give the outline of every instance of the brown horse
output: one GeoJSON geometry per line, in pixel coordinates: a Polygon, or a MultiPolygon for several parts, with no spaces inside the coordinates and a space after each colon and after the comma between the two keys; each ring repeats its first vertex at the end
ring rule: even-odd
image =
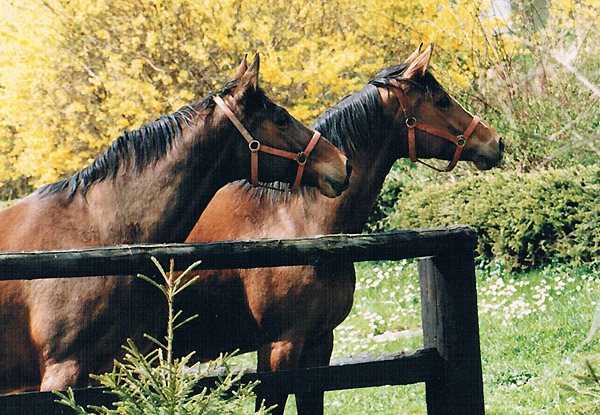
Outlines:
{"type": "MultiPolygon", "coordinates": [[[[184,241],[215,192],[228,182],[254,176],[262,181],[295,180],[300,162],[304,171],[303,182],[317,187],[326,196],[335,197],[348,186],[349,167],[346,157],[330,143],[289,115],[287,111],[273,103],[258,85],[259,55],[249,68],[244,59],[233,80],[218,92],[120,137],[89,166],[68,179],[44,186],[7,210],[0,212],[0,251],[65,249],[124,244],[184,241]],[[292,160],[265,153],[253,158],[261,163],[251,168],[251,150],[231,121],[242,122],[241,130],[262,142],[262,148],[286,155],[293,151],[292,160]]],[[[88,374],[110,370],[114,358],[121,354],[120,347],[128,336],[140,341],[142,332],[157,333],[162,327],[162,303],[147,286],[136,278],[99,277],[93,278],[0,282],[0,393],[36,388],[47,390],[88,384],[88,374]]],[[[256,151],[261,144],[250,138],[252,148],[256,151]]]]}
{"type": "MultiPolygon", "coordinates": [[[[219,191],[204,212],[187,240],[193,242],[258,238],[289,238],[339,233],[358,233],[362,231],[386,176],[395,160],[409,155],[450,160],[472,160],[479,169],[490,169],[501,161],[504,143],[497,133],[464,109],[444,91],[427,69],[432,51],[431,45],[422,54],[419,47],[403,64],[384,69],[360,91],[344,99],[318,119],[312,126],[330,137],[348,156],[354,166],[350,188],[340,197],[334,200],[324,198],[310,190],[285,195],[269,190],[255,190],[244,184],[230,184],[219,191]],[[414,148],[408,137],[414,134],[414,148]]],[[[179,308],[201,315],[176,333],[176,343],[183,347],[179,354],[195,349],[201,358],[208,359],[217,356],[219,352],[239,349],[244,352],[258,349],[258,371],[328,365],[332,350],[334,328],[344,320],[352,307],[355,279],[353,263],[345,263],[332,268],[302,266],[201,272],[201,279],[179,298],[179,308]]],[[[299,413],[323,413],[323,394],[296,396],[299,413]]],[[[278,403],[281,414],[286,397],[270,397],[269,404],[278,403]]]]}

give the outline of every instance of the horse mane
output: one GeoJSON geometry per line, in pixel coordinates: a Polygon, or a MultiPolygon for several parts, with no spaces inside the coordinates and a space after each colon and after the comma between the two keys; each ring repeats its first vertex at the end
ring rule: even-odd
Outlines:
{"type": "Polygon", "coordinates": [[[114,179],[122,165],[125,169],[132,165],[139,171],[159,160],[169,152],[175,141],[182,137],[183,125],[189,126],[195,116],[207,109],[214,108],[213,96],[227,94],[238,85],[239,80],[233,80],[226,84],[221,90],[212,93],[201,100],[183,107],[173,113],[162,116],[136,130],[126,131],[109,145],[106,150],[93,160],[91,164],[77,172],[69,178],[45,185],[39,188],[37,192],[41,197],[67,191],[69,197],[73,197],[79,188],[84,195],[93,184],[109,178],[114,179]]]}
{"type": "Polygon", "coordinates": [[[434,90],[443,88],[441,86],[430,72],[426,70],[424,77],[418,80],[418,82],[412,79],[401,77],[402,73],[406,70],[408,65],[404,64],[387,67],[380,72],[368,83],[380,87],[388,88],[397,86],[391,82],[391,80],[408,82],[424,90],[426,93],[431,94],[434,90]]]}
{"type": "MultiPolygon", "coordinates": [[[[345,154],[358,152],[373,144],[379,134],[372,134],[376,130],[386,128],[385,123],[381,98],[378,91],[378,87],[395,87],[391,80],[402,80],[401,75],[406,69],[408,65],[402,64],[389,67],[381,71],[366,85],[356,93],[343,97],[339,102],[317,118],[311,127],[319,132],[345,154]]],[[[266,187],[254,187],[245,179],[238,182],[239,187],[255,197],[261,199],[266,197],[271,200],[287,200],[296,195],[304,197],[310,197],[319,193],[315,189],[302,186],[293,194],[280,191],[290,186],[286,183],[277,182],[268,185],[280,190],[276,190],[266,187]]]]}

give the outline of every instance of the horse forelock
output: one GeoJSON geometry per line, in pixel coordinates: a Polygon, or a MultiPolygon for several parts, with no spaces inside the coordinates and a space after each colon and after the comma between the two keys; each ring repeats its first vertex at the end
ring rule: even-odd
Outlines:
{"type": "MultiPolygon", "coordinates": [[[[44,196],[63,192],[67,192],[69,197],[73,196],[78,190],[85,194],[93,184],[108,179],[115,179],[119,169],[133,167],[140,171],[151,165],[165,156],[171,149],[176,141],[181,138],[184,128],[190,128],[200,114],[205,110],[214,108],[214,102],[212,98],[217,94],[222,95],[229,94],[237,85],[239,81],[230,81],[220,90],[212,93],[201,100],[181,108],[173,113],[162,116],[155,121],[146,124],[136,130],[126,131],[120,136],[88,166],[82,169],[69,178],[45,185],[39,188],[37,192],[40,196],[44,196]]],[[[261,89],[259,93],[265,96],[261,89]]]]}
{"type": "Polygon", "coordinates": [[[392,80],[398,82],[404,81],[423,89],[426,93],[431,94],[433,90],[443,89],[439,83],[431,73],[427,70],[424,76],[418,79],[411,79],[402,77],[402,75],[409,65],[404,64],[387,67],[379,72],[369,83],[378,87],[389,88],[396,88],[397,84],[393,83],[392,80]]]}

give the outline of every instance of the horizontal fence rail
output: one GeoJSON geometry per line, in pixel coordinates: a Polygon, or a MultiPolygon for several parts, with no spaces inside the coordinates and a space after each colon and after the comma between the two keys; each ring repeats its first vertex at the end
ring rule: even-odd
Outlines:
{"type": "Polygon", "coordinates": [[[154,274],[157,270],[149,259],[154,255],[166,268],[170,258],[174,258],[176,270],[183,270],[199,259],[203,261],[196,269],[215,269],[252,268],[294,265],[323,265],[329,262],[355,262],[377,260],[396,260],[468,251],[473,252],[477,240],[475,231],[471,227],[457,225],[449,228],[438,228],[394,231],[389,233],[358,235],[332,235],[293,239],[266,239],[262,240],[150,245],[135,245],[56,251],[0,253],[0,280],[80,277],[84,276],[154,274]]]}
{"type": "MultiPolygon", "coordinates": [[[[352,235],[331,235],[307,238],[274,240],[233,241],[196,244],[139,245],[61,251],[0,253],[0,280],[80,277],[103,275],[156,275],[157,271],[149,259],[155,256],[166,269],[173,258],[176,270],[183,270],[199,259],[203,261],[197,268],[206,269],[250,268],[301,265],[325,266],[336,263],[428,257],[421,260],[419,267],[423,321],[424,349],[406,353],[396,353],[371,358],[352,358],[323,367],[264,373],[246,373],[242,381],[261,380],[259,388],[278,393],[312,392],[425,382],[428,413],[432,415],[484,415],[473,255],[477,242],[476,232],[470,227],[458,225],[453,227],[394,231],[380,234],[352,235]]],[[[70,409],[54,402],[57,397],[50,392],[31,393],[0,396],[0,414],[60,415],[73,413],[70,409]]],[[[98,387],[75,390],[75,395],[79,405],[108,405],[115,399],[98,387]]],[[[216,378],[205,378],[205,387],[214,384],[216,378]]]]}
{"type": "MultiPolygon", "coordinates": [[[[246,383],[257,381],[261,382],[254,391],[258,392],[261,388],[272,393],[283,393],[292,394],[298,392],[306,393],[310,392],[340,390],[388,385],[405,385],[437,379],[443,370],[443,361],[436,349],[426,349],[405,353],[395,353],[385,355],[346,359],[331,362],[331,366],[257,373],[250,371],[242,377],[241,382],[246,383]]],[[[55,415],[73,415],[73,410],[54,401],[59,397],[51,392],[30,392],[12,395],[0,396],[0,414],[55,415]]],[[[82,389],[73,389],[77,404],[86,407],[90,405],[109,407],[117,399],[114,395],[107,393],[107,389],[102,386],[82,389]]],[[[219,379],[217,374],[202,379],[198,384],[198,388],[213,387],[219,379]]]]}

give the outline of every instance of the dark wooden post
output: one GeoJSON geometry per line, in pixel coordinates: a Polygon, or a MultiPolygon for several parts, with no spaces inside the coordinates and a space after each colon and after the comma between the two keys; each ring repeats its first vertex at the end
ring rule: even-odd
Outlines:
{"type": "Polygon", "coordinates": [[[481,358],[480,350],[474,263],[474,257],[471,251],[454,253],[450,255],[422,258],[419,262],[424,344],[424,348],[436,348],[444,360],[445,369],[439,379],[426,382],[426,401],[429,415],[479,415],[485,412],[484,405],[481,358]]]}

